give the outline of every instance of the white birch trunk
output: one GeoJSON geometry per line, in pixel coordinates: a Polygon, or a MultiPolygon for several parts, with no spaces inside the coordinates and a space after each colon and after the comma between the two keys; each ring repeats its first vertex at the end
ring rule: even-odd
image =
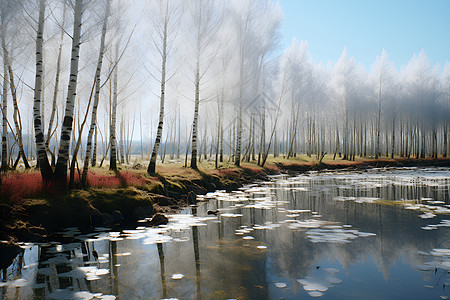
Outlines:
{"type": "Polygon", "coordinates": [[[8,78],[6,65],[4,65],[4,69],[2,99],[2,108],[1,106],[2,112],[2,157],[1,170],[4,170],[3,171],[8,169],[8,149],[7,140],[8,136],[7,117],[7,94],[8,78]]]}
{"type": "Polygon", "coordinates": [[[104,53],[105,51],[105,37],[106,35],[108,18],[110,13],[110,0],[107,0],[104,21],[102,29],[100,48],[97,67],[95,75],[95,88],[94,101],[92,111],[91,123],[87,138],[86,151],[81,182],[84,187],[86,183],[87,174],[89,166],[89,161],[91,156],[92,142],[92,138],[96,127],[97,115],[97,111],[101,86],[101,81],[100,79],[104,53]]]}
{"type": "Polygon", "coordinates": [[[381,99],[382,83],[381,78],[382,80],[382,66],[380,71],[379,86],[378,103],[377,122],[376,129],[377,129],[375,153],[375,159],[377,159],[379,158],[380,148],[380,139],[381,119],[381,99]]]}
{"type": "Polygon", "coordinates": [[[117,171],[117,152],[116,129],[116,123],[117,107],[118,85],[118,44],[116,44],[115,54],[116,58],[113,82],[113,95],[111,111],[110,139],[111,148],[110,157],[110,170],[117,171]]]}
{"type": "Polygon", "coordinates": [[[159,121],[157,130],[157,134],[152,153],[147,172],[152,175],[155,174],[156,168],[156,161],[158,152],[160,145],[162,134],[163,129],[164,113],[165,91],[166,79],[166,73],[167,51],[167,37],[168,31],[167,33],[168,27],[167,29],[168,23],[168,2],[166,6],[163,33],[163,46],[161,56],[162,60],[161,73],[161,81],[160,108],[159,121]]]}
{"type": "Polygon", "coordinates": [[[75,0],[74,13],[74,25],[72,39],[72,48],[71,57],[70,74],[64,119],[63,120],[58,157],[54,176],[59,180],[66,182],[67,178],[67,167],[69,156],[69,151],[73,122],[74,108],[76,93],[78,73],[79,54],[81,41],[80,42],[81,34],[81,28],[83,0],[75,0]]]}
{"type": "MultiPolygon", "coordinates": [[[[13,115],[16,132],[16,137],[19,150],[19,154],[17,163],[19,160],[21,156],[26,169],[30,168],[23,146],[22,127],[22,123],[18,105],[17,98],[16,90],[14,80],[14,76],[11,65],[8,60],[8,68],[10,83],[10,88],[13,101],[14,113],[13,115]]],[[[16,168],[16,162],[13,167],[16,168]]],[[[3,50],[6,51],[6,46],[3,50]]]]}
{"type": "Polygon", "coordinates": [[[200,65],[199,58],[198,56],[197,61],[195,80],[195,102],[194,115],[192,131],[192,142],[191,163],[191,168],[194,169],[198,169],[197,162],[197,141],[198,119],[199,108],[200,78],[200,65]]]}
{"type": "MultiPolygon", "coordinates": [[[[53,97],[52,108],[48,129],[47,136],[45,143],[46,149],[50,153],[52,157],[52,161],[56,160],[55,159],[55,155],[49,148],[50,141],[52,136],[54,132],[53,129],[53,125],[56,113],[57,105],[57,100],[59,89],[61,67],[62,51],[64,39],[64,34],[65,34],[64,30],[61,30],[60,43],[58,53],[55,82],[53,97]]],[[[66,5],[64,2],[63,19],[61,27],[64,28],[66,11],[66,5]]]]}
{"type": "Polygon", "coordinates": [[[53,172],[50,166],[47,156],[44,139],[43,128],[41,116],[41,102],[42,90],[43,68],[43,33],[44,29],[45,7],[45,0],[40,0],[40,5],[38,27],[36,43],[36,71],[34,95],[34,104],[33,108],[34,122],[35,135],[37,158],[43,180],[49,180],[53,177],[53,172]]]}

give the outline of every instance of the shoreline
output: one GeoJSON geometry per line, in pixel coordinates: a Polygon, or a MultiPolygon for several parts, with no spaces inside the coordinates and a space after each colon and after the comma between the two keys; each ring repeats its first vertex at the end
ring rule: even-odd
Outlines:
{"type": "Polygon", "coordinates": [[[284,160],[280,162],[273,162],[264,168],[251,164],[245,164],[239,168],[228,168],[216,170],[199,170],[183,169],[177,173],[172,174],[161,172],[154,179],[139,187],[132,186],[108,189],[104,188],[73,189],[62,195],[45,198],[25,199],[19,208],[11,208],[2,203],[3,217],[0,239],[3,245],[14,245],[18,242],[45,242],[55,238],[55,233],[67,227],[76,227],[83,232],[90,232],[96,227],[105,227],[117,229],[134,228],[139,224],[151,226],[150,217],[159,214],[173,214],[192,203],[193,198],[192,194],[201,195],[217,190],[233,191],[246,184],[259,180],[267,179],[268,175],[287,173],[301,173],[311,171],[334,170],[360,170],[384,167],[450,167],[450,159],[446,158],[432,159],[414,159],[401,158],[397,159],[368,159],[353,161],[334,160],[320,163],[316,162],[304,162],[296,160],[284,160]]]}

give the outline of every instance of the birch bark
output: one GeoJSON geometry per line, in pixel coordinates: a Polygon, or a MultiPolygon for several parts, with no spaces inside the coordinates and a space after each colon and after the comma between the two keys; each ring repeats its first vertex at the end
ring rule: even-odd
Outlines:
{"type": "Polygon", "coordinates": [[[54,174],[55,178],[63,182],[67,182],[67,167],[69,156],[69,151],[73,123],[74,108],[76,93],[78,74],[79,55],[81,40],[81,33],[83,0],[75,0],[74,11],[74,25],[72,39],[71,64],[70,67],[70,75],[68,87],[68,91],[66,103],[65,114],[63,121],[60,142],[58,157],[54,174]]]}
{"type": "Polygon", "coordinates": [[[158,152],[160,145],[162,134],[163,129],[164,113],[165,91],[166,79],[166,73],[167,51],[167,43],[168,25],[169,19],[168,10],[169,2],[166,3],[165,14],[163,32],[162,36],[163,38],[163,46],[161,54],[162,61],[161,72],[161,79],[160,104],[160,108],[159,121],[158,125],[156,138],[153,149],[147,172],[152,175],[155,174],[156,168],[156,161],[158,152]]]}
{"type": "Polygon", "coordinates": [[[86,151],[81,182],[84,187],[87,182],[87,174],[91,155],[92,145],[92,139],[96,125],[97,117],[97,111],[101,86],[101,73],[105,48],[105,40],[107,28],[108,19],[110,12],[110,0],[107,0],[103,25],[102,30],[101,40],[98,61],[97,67],[95,75],[95,88],[94,101],[92,110],[92,114],[90,128],[88,134],[86,147],[86,151]]]}
{"type": "Polygon", "coordinates": [[[49,163],[45,146],[42,121],[41,116],[41,102],[42,90],[43,68],[43,38],[45,14],[45,0],[40,0],[39,18],[36,42],[36,71],[34,95],[34,104],[33,108],[34,122],[35,135],[37,158],[43,180],[52,180],[53,172],[49,163]]]}

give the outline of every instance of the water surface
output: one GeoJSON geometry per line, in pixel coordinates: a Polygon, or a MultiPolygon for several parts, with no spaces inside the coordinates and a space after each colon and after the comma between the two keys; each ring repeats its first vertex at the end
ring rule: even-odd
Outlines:
{"type": "Polygon", "coordinates": [[[23,245],[25,250],[2,275],[0,294],[4,299],[290,299],[303,299],[317,297],[324,299],[447,299],[450,295],[450,207],[449,202],[450,172],[449,168],[403,168],[399,169],[378,169],[356,172],[311,172],[296,176],[273,176],[270,181],[257,183],[230,193],[219,191],[206,195],[198,207],[188,207],[181,214],[170,216],[169,225],[157,228],[138,227],[134,230],[111,232],[103,228],[83,236],[74,227],[61,232],[62,239],[76,240],[66,244],[54,242],[49,244],[23,245]],[[208,210],[219,211],[217,216],[207,214],[208,210]],[[92,254],[95,249],[98,259],[92,254]]]}

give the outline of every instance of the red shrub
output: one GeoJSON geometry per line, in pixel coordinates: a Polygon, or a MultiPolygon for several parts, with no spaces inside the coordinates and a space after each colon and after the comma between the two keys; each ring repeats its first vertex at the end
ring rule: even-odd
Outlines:
{"type": "Polygon", "coordinates": [[[262,173],[262,171],[259,167],[247,166],[242,166],[242,169],[244,169],[257,174],[262,173]]]}
{"type": "MultiPolygon", "coordinates": [[[[45,186],[40,173],[35,171],[29,172],[7,173],[1,176],[0,193],[0,202],[7,201],[11,204],[17,204],[21,202],[21,200],[28,198],[34,198],[42,195],[44,191],[48,191],[45,186]]],[[[128,186],[132,186],[139,187],[144,185],[149,182],[149,180],[137,174],[127,171],[119,173],[116,175],[107,175],[95,173],[89,171],[87,179],[90,187],[103,188],[116,188],[128,186]]],[[[78,186],[80,179],[78,173],[75,173],[74,182],[75,180],[75,186],[78,186]]],[[[69,180],[69,173],[68,175],[68,182],[69,180]]]]}
{"type": "Polygon", "coordinates": [[[87,177],[90,188],[91,187],[117,188],[123,186],[132,186],[139,187],[144,185],[147,181],[146,179],[132,173],[134,172],[124,171],[126,172],[121,172],[116,175],[104,175],[98,174],[91,172],[89,172],[87,177]]]}
{"type": "Polygon", "coordinates": [[[105,175],[94,173],[89,171],[88,173],[87,180],[90,187],[94,187],[117,188],[120,186],[120,180],[117,176],[113,175],[105,175]]]}
{"type": "Polygon", "coordinates": [[[42,178],[40,172],[25,172],[23,173],[10,173],[6,174],[1,177],[0,198],[2,200],[9,200],[12,204],[18,202],[23,199],[38,196],[43,190],[44,186],[42,178]]]}

